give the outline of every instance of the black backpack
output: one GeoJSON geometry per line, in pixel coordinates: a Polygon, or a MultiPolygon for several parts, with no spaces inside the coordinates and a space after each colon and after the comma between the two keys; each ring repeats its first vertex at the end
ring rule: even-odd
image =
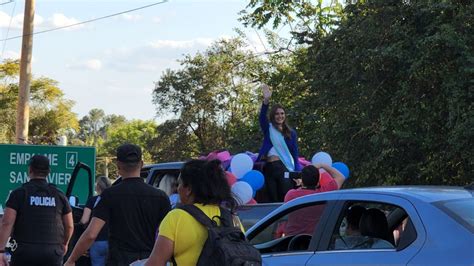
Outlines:
{"type": "Polygon", "coordinates": [[[208,217],[204,212],[194,205],[182,205],[177,207],[184,210],[187,212],[208,229],[208,236],[198,260],[197,266],[210,266],[214,265],[219,266],[258,266],[262,265],[261,256],[259,252],[253,245],[248,242],[240,228],[233,226],[232,216],[229,210],[220,207],[221,217],[215,216],[221,220],[221,226],[218,226],[216,222],[208,217]]]}

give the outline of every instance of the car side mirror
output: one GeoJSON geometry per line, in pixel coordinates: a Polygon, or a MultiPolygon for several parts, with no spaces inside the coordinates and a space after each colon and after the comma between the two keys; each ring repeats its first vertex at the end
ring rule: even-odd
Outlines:
{"type": "Polygon", "coordinates": [[[69,203],[71,206],[72,207],[77,207],[78,203],[78,197],[76,196],[70,196],[69,199],[69,203]]]}

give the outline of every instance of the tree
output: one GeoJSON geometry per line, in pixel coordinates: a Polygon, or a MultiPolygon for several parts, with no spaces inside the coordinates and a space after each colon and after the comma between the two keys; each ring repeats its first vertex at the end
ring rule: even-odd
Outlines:
{"type": "MultiPolygon", "coordinates": [[[[57,81],[44,77],[32,80],[30,90],[30,110],[29,139],[32,144],[53,144],[57,143],[57,138],[70,130],[77,130],[79,125],[76,116],[72,111],[73,101],[64,98],[64,94],[58,86],[57,81]]],[[[0,77],[4,81],[0,88],[0,141],[6,143],[13,142],[15,135],[16,111],[18,92],[18,84],[14,82],[18,77],[19,67],[19,62],[8,60],[0,64],[0,77]]]]}
{"type": "Polygon", "coordinates": [[[170,119],[159,125],[157,129],[157,137],[154,139],[151,151],[153,155],[154,162],[183,161],[196,156],[196,151],[199,150],[196,144],[198,143],[196,137],[188,132],[188,128],[182,124],[179,120],[174,120],[170,119]]]}
{"type": "MultiPolygon", "coordinates": [[[[273,22],[273,29],[283,24],[298,24],[303,26],[292,27],[293,38],[306,45],[298,46],[291,55],[279,54],[282,60],[272,64],[276,67],[270,76],[269,83],[276,88],[275,96],[287,106],[300,134],[300,146],[303,152],[322,150],[328,151],[336,159],[348,163],[355,178],[349,180],[348,186],[360,186],[388,184],[467,184],[472,178],[473,169],[472,154],[474,119],[472,86],[473,42],[473,3],[469,1],[347,1],[345,8],[325,9],[329,15],[327,20],[319,19],[324,9],[315,10],[309,1],[251,1],[242,18],[245,24],[259,28],[273,22]]],[[[321,5],[321,0],[314,5],[321,5]]]]}
{"type": "Polygon", "coordinates": [[[109,156],[114,157],[115,153],[117,147],[125,143],[132,143],[137,145],[141,147],[142,149],[143,160],[147,163],[152,163],[152,156],[150,152],[153,142],[157,136],[157,132],[156,129],[157,125],[152,121],[133,120],[108,129],[107,134],[108,138],[104,143],[104,148],[106,152],[109,156]]]}
{"type": "Polygon", "coordinates": [[[313,38],[327,35],[336,27],[337,23],[343,15],[343,1],[334,0],[329,2],[322,0],[318,0],[314,1],[308,0],[295,1],[279,0],[268,1],[250,0],[246,8],[240,12],[241,16],[240,20],[243,22],[244,26],[254,27],[260,29],[271,24],[272,30],[284,26],[290,27],[290,32],[295,40],[299,43],[309,43],[313,38]]]}
{"type": "Polygon", "coordinates": [[[93,145],[97,147],[98,145],[99,138],[104,138],[105,133],[104,128],[105,130],[105,112],[101,109],[96,108],[89,111],[88,115],[84,116],[79,122],[80,126],[79,138],[89,145],[93,145]]]}
{"type": "Polygon", "coordinates": [[[321,40],[315,39],[308,51],[304,72],[311,88],[311,93],[303,102],[303,106],[317,106],[308,110],[302,129],[319,137],[305,140],[330,152],[333,156],[349,164],[356,179],[352,180],[352,185],[360,186],[390,184],[466,184],[472,180],[473,166],[473,134],[474,122],[472,73],[474,33],[472,24],[474,4],[465,4],[461,1],[445,1],[438,3],[430,1],[369,1],[347,6],[344,11],[347,16],[331,34],[321,40]]]}
{"type": "Polygon", "coordinates": [[[106,115],[102,109],[95,108],[89,111],[88,115],[84,116],[79,122],[80,126],[80,130],[75,139],[81,145],[95,146],[97,155],[96,164],[97,174],[102,175],[109,176],[109,172],[116,172],[115,166],[111,164],[112,160],[115,156],[115,152],[110,147],[104,147],[104,143],[108,141],[108,132],[113,129],[121,126],[127,123],[126,117],[119,115],[106,115]]]}
{"type": "Polygon", "coordinates": [[[254,81],[264,69],[263,61],[246,48],[245,43],[239,38],[217,41],[207,50],[203,53],[199,53],[194,56],[187,55],[181,62],[182,69],[174,71],[168,69],[157,83],[153,93],[154,103],[157,107],[157,115],[161,116],[171,111],[179,117],[166,126],[179,127],[181,134],[187,133],[193,135],[188,137],[197,141],[197,145],[194,151],[188,153],[195,156],[214,150],[227,148],[232,151],[240,151],[254,149],[254,142],[255,136],[251,134],[242,134],[242,130],[252,130],[256,115],[257,98],[254,81]]]}

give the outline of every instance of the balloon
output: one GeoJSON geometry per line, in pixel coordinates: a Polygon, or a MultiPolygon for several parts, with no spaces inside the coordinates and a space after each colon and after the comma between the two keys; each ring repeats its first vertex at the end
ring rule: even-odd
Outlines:
{"type": "Polygon", "coordinates": [[[247,154],[243,153],[239,153],[232,158],[231,162],[231,166],[232,172],[237,178],[238,179],[242,178],[248,171],[252,170],[253,166],[253,162],[252,160],[247,154]]]}
{"type": "Polygon", "coordinates": [[[318,163],[325,164],[331,166],[332,164],[332,159],[330,155],[328,153],[324,152],[318,152],[313,156],[311,160],[312,164],[316,164],[318,163]]]}
{"type": "Polygon", "coordinates": [[[248,172],[238,181],[243,181],[248,183],[252,188],[255,192],[256,191],[262,188],[264,184],[264,178],[263,174],[259,171],[255,170],[252,170],[248,172]]]}
{"type": "Polygon", "coordinates": [[[216,158],[222,162],[226,161],[231,159],[231,156],[229,152],[225,150],[216,154],[216,158]]]}
{"type": "Polygon", "coordinates": [[[249,205],[256,205],[257,204],[256,200],[252,198],[249,202],[246,203],[249,205]]]}
{"type": "Polygon", "coordinates": [[[343,174],[343,176],[347,179],[349,177],[350,173],[348,166],[342,162],[336,162],[332,164],[332,167],[336,169],[343,174]]]}
{"type": "Polygon", "coordinates": [[[320,186],[324,186],[328,185],[331,181],[332,180],[333,180],[332,176],[327,172],[324,172],[320,171],[320,178],[319,180],[320,186]]]}
{"type": "Polygon", "coordinates": [[[258,154],[247,151],[244,153],[246,154],[251,158],[253,162],[255,162],[258,156],[258,154]]]}
{"type": "Polygon", "coordinates": [[[226,171],[226,178],[229,185],[230,186],[232,186],[237,180],[237,179],[234,174],[233,174],[230,172],[226,171]]]}
{"type": "Polygon", "coordinates": [[[238,203],[240,205],[244,204],[248,202],[252,199],[252,196],[253,192],[251,187],[248,183],[240,181],[238,181],[232,185],[231,190],[234,196],[234,197],[238,203]]]}
{"type": "Polygon", "coordinates": [[[308,161],[303,157],[299,157],[298,160],[301,166],[303,167],[311,164],[312,163],[308,161]]]}

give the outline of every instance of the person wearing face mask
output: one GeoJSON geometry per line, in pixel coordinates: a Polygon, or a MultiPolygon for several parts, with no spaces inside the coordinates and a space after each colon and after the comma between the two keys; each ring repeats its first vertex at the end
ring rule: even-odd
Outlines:
{"type": "Polygon", "coordinates": [[[287,191],[292,188],[294,184],[289,178],[285,178],[285,172],[301,171],[301,166],[298,161],[297,132],[288,125],[284,108],[279,104],[275,104],[271,107],[268,118],[267,114],[272,93],[268,85],[264,84],[261,87],[263,94],[263,102],[260,110],[259,119],[260,126],[264,137],[262,145],[259,151],[257,161],[266,161],[263,170],[265,178],[265,187],[267,191],[268,201],[273,202],[282,202],[287,191]]]}

